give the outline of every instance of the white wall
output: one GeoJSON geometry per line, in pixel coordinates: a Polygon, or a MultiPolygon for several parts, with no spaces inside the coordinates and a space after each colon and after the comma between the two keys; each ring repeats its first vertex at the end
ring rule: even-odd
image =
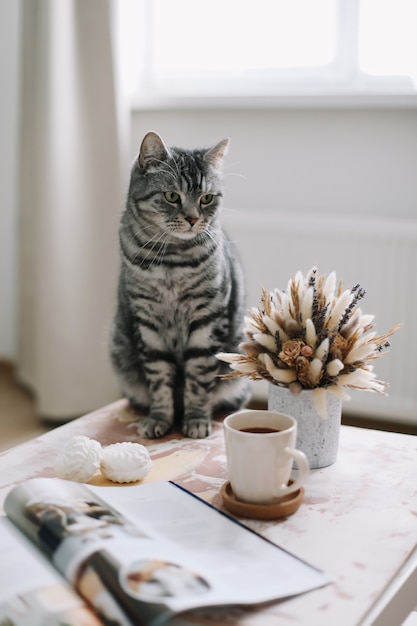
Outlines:
{"type": "Polygon", "coordinates": [[[16,353],[17,317],[17,239],[18,171],[17,167],[19,114],[19,83],[20,77],[19,64],[20,0],[1,0],[0,5],[0,83],[1,87],[0,108],[0,134],[1,140],[0,163],[0,183],[1,197],[0,220],[0,358],[14,359],[16,353]]]}
{"type": "Polygon", "coordinates": [[[232,140],[226,166],[226,204],[229,208],[253,211],[259,209],[302,213],[351,214],[374,216],[417,217],[417,109],[301,109],[236,110],[138,111],[134,114],[132,156],[137,152],[142,137],[147,130],[152,129],[160,133],[168,145],[191,147],[209,145],[226,136],[231,136],[232,140]]]}

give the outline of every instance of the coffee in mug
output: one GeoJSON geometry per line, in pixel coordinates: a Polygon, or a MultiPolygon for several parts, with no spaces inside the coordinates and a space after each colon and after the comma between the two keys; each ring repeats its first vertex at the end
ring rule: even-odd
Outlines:
{"type": "Polygon", "coordinates": [[[290,494],[299,490],[305,483],[309,474],[309,463],[304,453],[296,448],[297,424],[294,418],[283,413],[265,410],[243,410],[227,416],[224,421],[224,431],[229,479],[235,497],[243,502],[258,504],[271,504],[290,494]],[[298,467],[298,474],[294,481],[290,481],[294,460],[298,467]]]}

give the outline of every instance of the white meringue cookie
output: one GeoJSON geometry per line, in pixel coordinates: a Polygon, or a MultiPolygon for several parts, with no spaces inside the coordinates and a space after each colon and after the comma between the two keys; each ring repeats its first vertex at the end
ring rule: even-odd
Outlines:
{"type": "Polygon", "coordinates": [[[113,482],[124,483],[132,482],[143,479],[148,473],[151,468],[152,464],[149,453],[146,447],[140,444],[129,442],[121,442],[107,446],[103,451],[103,456],[101,462],[101,470],[104,476],[113,482]]]}
{"type": "Polygon", "coordinates": [[[89,482],[99,468],[103,452],[100,442],[81,435],[74,437],[67,441],[56,458],[55,465],[55,472],[59,478],[81,482],[89,482]]]}

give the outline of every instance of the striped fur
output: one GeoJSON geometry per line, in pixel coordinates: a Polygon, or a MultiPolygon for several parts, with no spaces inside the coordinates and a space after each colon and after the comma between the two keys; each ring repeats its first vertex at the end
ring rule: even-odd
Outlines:
{"type": "Polygon", "coordinates": [[[139,156],[132,169],[126,208],[121,217],[120,234],[121,262],[117,311],[113,324],[110,350],[113,364],[125,395],[135,409],[148,414],[139,421],[140,436],[151,438],[162,436],[170,430],[176,417],[182,418],[182,434],[191,437],[204,437],[210,433],[213,411],[241,409],[248,397],[248,385],[244,379],[223,380],[218,375],[228,371],[228,366],[215,358],[218,351],[235,352],[241,339],[244,308],[244,291],[242,271],[232,243],[228,241],[220,223],[220,213],[222,197],[222,161],[230,140],[224,140],[209,150],[186,150],[167,147],[157,133],[149,132],[143,140],[139,156]]]}

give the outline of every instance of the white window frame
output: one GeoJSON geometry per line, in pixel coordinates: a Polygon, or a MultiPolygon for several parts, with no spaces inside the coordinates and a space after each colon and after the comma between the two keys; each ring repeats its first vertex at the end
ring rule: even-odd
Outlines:
{"type": "MultiPolygon", "coordinates": [[[[250,108],[330,106],[360,106],[417,107],[417,95],[416,84],[406,77],[381,77],[368,75],[360,70],[358,60],[358,22],[359,0],[339,0],[337,51],[335,61],[330,65],[322,68],[286,70],[275,70],[271,72],[258,72],[250,77],[222,77],[214,74],[209,88],[207,78],[202,81],[178,78],[165,80],[159,85],[149,73],[151,50],[146,34],[149,30],[151,0],[134,0],[135,7],[139,11],[138,24],[135,40],[138,47],[135,53],[135,59],[141,59],[142,73],[136,69],[139,75],[137,91],[132,94],[132,109],[208,108],[250,108]]],[[[126,43],[131,58],[133,41],[126,43]]],[[[121,0],[125,7],[128,0],[121,0]]]]}

